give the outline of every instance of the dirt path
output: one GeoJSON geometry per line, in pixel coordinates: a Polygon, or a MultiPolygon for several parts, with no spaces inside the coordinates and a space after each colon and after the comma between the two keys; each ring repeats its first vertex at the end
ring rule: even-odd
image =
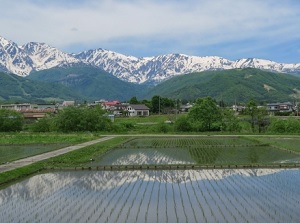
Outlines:
{"type": "Polygon", "coordinates": [[[78,149],[101,142],[114,138],[114,136],[107,136],[102,138],[101,138],[87,142],[80,144],[67,147],[57,150],[37,155],[22,159],[11,162],[6,164],[0,165],[0,173],[15,169],[21,167],[32,164],[32,163],[36,162],[50,158],[64,154],[78,149]]]}

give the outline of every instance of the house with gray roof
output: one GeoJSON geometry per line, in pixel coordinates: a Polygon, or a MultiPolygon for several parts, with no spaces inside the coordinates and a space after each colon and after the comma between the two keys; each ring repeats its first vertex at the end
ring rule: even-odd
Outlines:
{"type": "Polygon", "coordinates": [[[275,113],[280,112],[291,112],[295,111],[295,108],[293,104],[289,102],[285,102],[283,103],[273,103],[267,104],[267,110],[269,113],[274,115],[275,113]]]}
{"type": "Polygon", "coordinates": [[[127,106],[128,116],[149,116],[149,110],[150,110],[146,105],[142,104],[130,104],[127,106]]]}

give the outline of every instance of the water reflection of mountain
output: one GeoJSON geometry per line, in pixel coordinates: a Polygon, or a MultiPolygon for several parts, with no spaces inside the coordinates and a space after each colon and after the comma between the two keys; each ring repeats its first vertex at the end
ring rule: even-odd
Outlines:
{"type": "Polygon", "coordinates": [[[140,171],[94,171],[62,172],[48,173],[34,176],[22,182],[18,183],[0,191],[0,205],[9,199],[16,196],[20,199],[26,200],[47,197],[54,193],[59,193],[67,188],[70,191],[71,187],[79,191],[86,190],[90,191],[105,190],[109,190],[118,186],[138,181],[158,181],[162,183],[189,183],[190,181],[209,180],[221,180],[225,178],[238,176],[245,177],[261,177],[285,171],[291,171],[293,170],[273,169],[220,169],[216,170],[166,170],[158,171],[154,170],[140,171]]]}
{"type": "Polygon", "coordinates": [[[107,154],[98,162],[93,163],[96,165],[123,165],[140,164],[138,165],[147,164],[190,164],[195,163],[190,154],[187,150],[183,149],[165,148],[156,149],[148,148],[140,148],[139,150],[135,149],[125,148],[120,149],[115,149],[111,151],[107,154]]]}

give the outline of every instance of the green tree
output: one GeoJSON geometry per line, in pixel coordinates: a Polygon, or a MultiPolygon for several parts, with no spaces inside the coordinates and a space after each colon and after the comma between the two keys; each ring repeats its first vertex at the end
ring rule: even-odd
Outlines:
{"type": "Polygon", "coordinates": [[[269,123],[270,122],[266,119],[267,113],[266,108],[262,107],[260,108],[258,107],[256,102],[252,99],[247,103],[245,113],[250,116],[250,120],[252,132],[256,131],[255,130],[255,126],[257,125],[258,127],[258,131],[261,132],[269,123]]]}
{"type": "Polygon", "coordinates": [[[151,105],[152,110],[150,110],[154,113],[160,113],[160,96],[156,95],[157,96],[153,96],[151,100],[151,101],[152,107],[151,105]]]}
{"type": "Polygon", "coordinates": [[[151,111],[152,109],[152,101],[150,100],[143,99],[141,102],[141,103],[146,105],[151,111]]]}
{"type": "Polygon", "coordinates": [[[196,102],[189,112],[188,117],[191,121],[193,123],[197,126],[198,126],[198,130],[207,131],[215,130],[219,130],[221,125],[222,118],[220,109],[217,105],[216,101],[214,100],[210,97],[206,97],[204,98],[200,98],[196,100],[196,102]]]}
{"type": "Polygon", "coordinates": [[[92,108],[86,107],[68,107],[63,109],[59,113],[55,118],[55,124],[58,131],[68,132],[85,131],[96,131],[111,130],[112,126],[111,122],[108,118],[104,116],[104,111],[99,107],[101,106],[97,106],[92,108]]]}
{"type": "Polygon", "coordinates": [[[248,115],[250,115],[251,119],[250,121],[251,125],[252,132],[254,132],[255,126],[255,119],[258,113],[258,110],[256,102],[252,99],[247,103],[245,113],[248,115]]]}
{"type": "Polygon", "coordinates": [[[230,109],[223,109],[222,112],[222,129],[223,131],[236,132],[240,132],[242,127],[241,128],[240,122],[236,115],[234,111],[230,109]]]}
{"type": "Polygon", "coordinates": [[[23,127],[24,121],[23,115],[17,111],[5,109],[0,109],[0,131],[4,132],[17,131],[21,131],[23,127]]]}
{"type": "Polygon", "coordinates": [[[136,97],[135,96],[133,97],[129,100],[129,104],[140,104],[136,97]]]}
{"type": "Polygon", "coordinates": [[[156,95],[157,96],[153,96],[151,102],[152,100],[152,106],[151,106],[153,114],[154,113],[169,113],[173,108],[174,110],[175,104],[174,100],[168,98],[164,98],[160,96],[156,95]]]}
{"type": "Polygon", "coordinates": [[[257,117],[257,121],[258,129],[259,133],[266,131],[268,126],[270,123],[270,118],[268,117],[268,113],[265,107],[260,107],[258,108],[257,117]]]}

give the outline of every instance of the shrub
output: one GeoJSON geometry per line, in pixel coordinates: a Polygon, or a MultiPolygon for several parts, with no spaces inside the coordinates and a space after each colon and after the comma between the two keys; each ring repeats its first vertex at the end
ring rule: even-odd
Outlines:
{"type": "Polygon", "coordinates": [[[21,113],[20,113],[16,111],[4,109],[0,109],[0,131],[4,132],[17,131],[21,131],[23,127],[24,123],[24,119],[21,113]]]}
{"type": "Polygon", "coordinates": [[[193,130],[192,126],[187,117],[183,116],[182,116],[178,118],[177,119],[175,122],[175,130],[177,131],[188,132],[193,130]]]}
{"type": "Polygon", "coordinates": [[[44,117],[44,118],[38,120],[30,126],[30,130],[34,132],[50,132],[52,130],[53,126],[52,127],[53,123],[53,118],[48,117],[44,117]]]}
{"type": "Polygon", "coordinates": [[[160,123],[156,126],[158,128],[156,130],[159,132],[163,133],[167,133],[167,132],[171,131],[171,129],[170,124],[160,123]]]}
{"type": "Polygon", "coordinates": [[[277,133],[300,133],[300,120],[292,118],[286,119],[287,120],[273,118],[275,119],[272,119],[270,124],[268,128],[268,132],[277,133]]]}

